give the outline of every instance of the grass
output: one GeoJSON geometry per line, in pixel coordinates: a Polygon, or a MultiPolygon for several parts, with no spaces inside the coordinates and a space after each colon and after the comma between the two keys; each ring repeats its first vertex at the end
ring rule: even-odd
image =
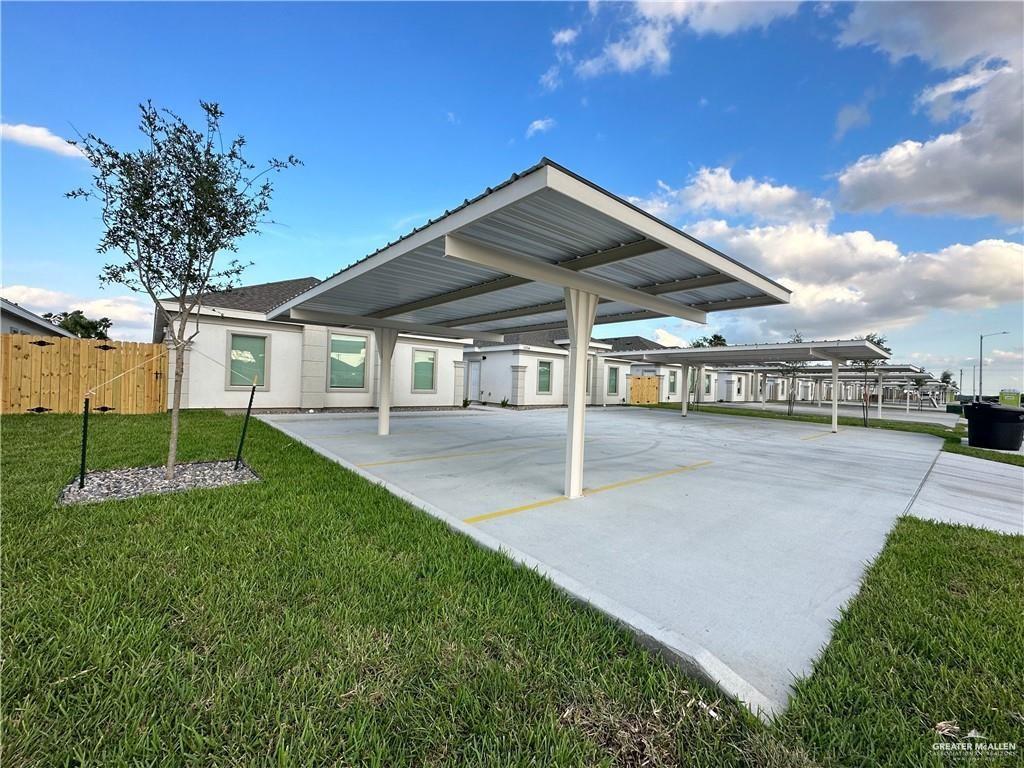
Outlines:
{"type": "MultiPolygon", "coordinates": [[[[943,451],[961,454],[992,461],[1020,466],[1024,466],[1024,456],[977,448],[963,444],[960,440],[968,435],[962,424],[951,429],[936,423],[915,422],[870,418],[868,428],[874,428],[917,433],[931,434],[943,439],[943,451]]],[[[831,416],[798,413],[791,415],[777,411],[740,408],[702,403],[696,409],[691,405],[692,410],[707,413],[804,422],[822,424],[831,424],[831,416]]],[[[863,418],[839,415],[838,422],[840,426],[864,427],[863,418]]],[[[657,404],[634,406],[639,407],[679,410],[681,404],[663,402],[657,404]]]]}
{"type": "Polygon", "coordinates": [[[797,685],[795,696],[780,726],[784,738],[813,745],[810,753],[829,763],[832,755],[841,755],[843,765],[949,766],[951,759],[931,750],[940,723],[963,739],[973,729],[992,742],[1017,742],[1018,754],[997,763],[1020,765],[1024,756],[1024,538],[903,518],[890,535],[887,545],[869,572],[859,594],[846,611],[812,676],[797,685]],[[827,753],[817,747],[827,743],[827,753]]]}
{"type": "MultiPolygon", "coordinates": [[[[1020,722],[1021,617],[1021,540],[922,522],[902,521],[812,678],[801,685],[789,714],[768,727],[641,648],[627,631],[563,595],[541,577],[475,545],[423,513],[258,422],[251,424],[246,458],[263,479],[256,484],[68,508],[53,501],[76,471],[79,422],[74,416],[5,416],[0,464],[3,488],[3,765],[73,764],[602,765],[787,766],[927,764],[937,717],[1003,740],[1024,741],[1020,722]]],[[[161,463],[165,449],[167,418],[105,415],[92,424],[91,469],[161,463]]],[[[180,454],[184,462],[232,457],[241,419],[215,413],[186,412],[180,454]]]]}

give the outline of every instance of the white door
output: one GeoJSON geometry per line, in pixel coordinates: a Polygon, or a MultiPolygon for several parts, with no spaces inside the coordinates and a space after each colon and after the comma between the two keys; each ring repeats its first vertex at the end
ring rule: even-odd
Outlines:
{"type": "Polygon", "coordinates": [[[466,393],[466,398],[471,401],[478,401],[481,395],[480,386],[480,369],[481,363],[478,361],[470,361],[468,364],[468,383],[466,393]]]}

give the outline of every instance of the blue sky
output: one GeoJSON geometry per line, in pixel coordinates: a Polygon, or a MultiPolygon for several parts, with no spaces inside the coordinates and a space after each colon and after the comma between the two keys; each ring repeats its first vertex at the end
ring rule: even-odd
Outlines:
{"type": "Polygon", "coordinates": [[[630,198],[795,289],[793,306],[713,315],[712,329],[664,321],[598,328],[600,336],[636,332],[671,340],[721,330],[732,341],[780,340],[797,327],[807,338],[832,338],[879,330],[891,339],[896,357],[936,369],[965,367],[968,389],[980,331],[1009,330],[1010,335],[987,341],[986,385],[1020,387],[1024,281],[1022,148],[1021,5],[917,4],[402,4],[2,4],[3,295],[39,311],[79,306],[113,317],[122,336],[141,338],[148,332],[150,307],[117,286],[100,290],[97,209],[64,199],[63,192],[88,181],[88,167],[55,140],[89,130],[119,145],[134,146],[138,101],[149,99],[194,118],[199,98],[220,102],[228,131],[245,133],[253,160],[293,153],[306,163],[277,180],[272,227],[243,243],[242,254],[254,261],[246,282],[328,274],[546,155],[619,194],[630,198]]]}

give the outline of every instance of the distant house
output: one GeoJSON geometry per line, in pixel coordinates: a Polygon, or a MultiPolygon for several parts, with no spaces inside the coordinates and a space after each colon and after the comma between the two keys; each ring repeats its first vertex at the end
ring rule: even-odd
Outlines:
{"type": "Polygon", "coordinates": [[[0,333],[9,334],[20,334],[42,336],[57,336],[75,338],[74,334],[66,330],[6,299],[0,297],[0,333]]]}
{"type": "MultiPolygon", "coordinates": [[[[568,387],[568,330],[562,329],[506,334],[504,342],[481,343],[465,347],[466,397],[470,402],[499,403],[505,401],[514,407],[565,406],[568,387]]],[[[587,361],[586,404],[591,405],[619,405],[628,401],[628,377],[630,362],[607,357],[612,347],[600,340],[592,339],[588,348],[587,361]]]]}
{"type": "MultiPolygon", "coordinates": [[[[182,398],[183,408],[245,408],[253,379],[257,384],[256,407],[310,409],[375,407],[378,403],[378,361],[373,332],[348,328],[267,320],[267,312],[321,282],[317,278],[309,277],[241,287],[203,295],[198,314],[191,321],[189,333],[197,331],[185,353],[185,375],[182,398]]],[[[400,334],[393,354],[393,406],[453,406],[462,404],[464,375],[462,368],[464,340],[400,334]]],[[[157,312],[153,341],[166,341],[163,316],[157,312]]],[[[176,317],[177,302],[165,298],[160,304],[176,317]]],[[[168,370],[175,370],[172,352],[168,370]]],[[[169,390],[174,378],[168,376],[169,390]]]]}

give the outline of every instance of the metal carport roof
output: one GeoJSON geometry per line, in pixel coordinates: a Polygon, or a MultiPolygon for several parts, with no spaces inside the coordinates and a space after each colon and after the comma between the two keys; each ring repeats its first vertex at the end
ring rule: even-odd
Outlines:
{"type": "Polygon", "coordinates": [[[765,344],[677,348],[618,354],[622,357],[654,362],[720,366],[755,365],[825,361],[837,361],[841,364],[846,361],[872,361],[889,359],[890,355],[886,350],[865,339],[847,340],[796,342],[765,344]]]}
{"type": "Polygon", "coordinates": [[[566,328],[569,338],[569,387],[564,494],[571,499],[582,495],[586,358],[594,324],[669,316],[704,324],[708,312],[789,302],[790,290],[546,158],[538,164],[457,207],[270,311],[267,319],[374,329],[380,365],[378,396],[378,435],[390,433],[391,363],[398,331],[500,342],[505,332],[566,328]]]}
{"type": "Polygon", "coordinates": [[[790,290],[546,158],[534,166],[355,263],[271,311],[269,317],[312,320],[315,312],[342,314],[367,328],[376,320],[393,327],[404,324],[441,335],[473,336],[472,332],[497,333],[567,327],[563,278],[578,276],[601,296],[595,323],[609,323],[671,315],[703,324],[708,312],[789,302],[790,290]],[[513,275],[503,257],[511,257],[519,268],[513,275]],[[602,285],[619,291],[600,291],[602,285]]]}

